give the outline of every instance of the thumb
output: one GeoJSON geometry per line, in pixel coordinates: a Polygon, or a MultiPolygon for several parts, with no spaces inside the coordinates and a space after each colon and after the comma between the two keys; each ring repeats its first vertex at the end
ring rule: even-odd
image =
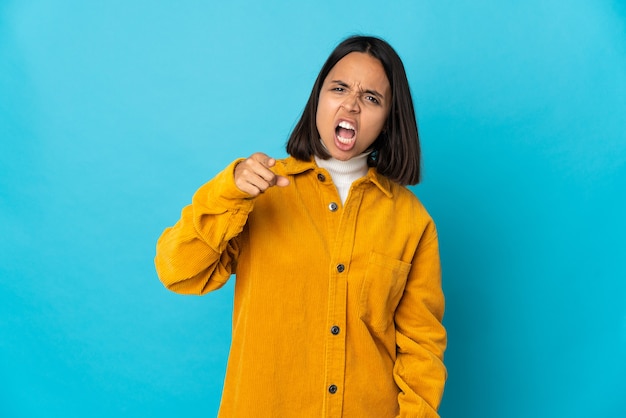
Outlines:
{"type": "Polygon", "coordinates": [[[275,185],[281,187],[285,187],[289,185],[290,183],[289,179],[287,177],[281,176],[276,176],[276,181],[275,185]]]}
{"type": "Polygon", "coordinates": [[[270,168],[274,166],[276,162],[277,161],[273,158],[264,153],[260,152],[256,152],[249,158],[259,163],[263,166],[267,168],[270,168]]]}
{"type": "Polygon", "coordinates": [[[271,157],[264,154],[263,153],[260,161],[265,167],[269,168],[274,167],[276,163],[276,159],[271,157]]]}

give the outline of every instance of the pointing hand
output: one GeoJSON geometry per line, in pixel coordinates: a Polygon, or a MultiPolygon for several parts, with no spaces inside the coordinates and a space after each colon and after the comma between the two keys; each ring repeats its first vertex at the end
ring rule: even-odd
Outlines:
{"type": "Polygon", "coordinates": [[[272,186],[284,187],[290,184],[288,178],[277,175],[270,170],[275,165],[276,160],[262,153],[256,153],[251,156],[237,165],[234,172],[235,184],[240,190],[254,197],[259,195],[272,186]]]}

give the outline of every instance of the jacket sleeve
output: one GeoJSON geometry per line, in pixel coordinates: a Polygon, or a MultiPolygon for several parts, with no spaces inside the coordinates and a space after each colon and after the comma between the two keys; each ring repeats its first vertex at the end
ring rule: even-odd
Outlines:
{"type": "Polygon", "coordinates": [[[394,378],[400,390],[398,397],[400,418],[439,418],[437,410],[441,401],[445,382],[447,378],[447,372],[443,362],[443,356],[447,342],[447,335],[442,323],[444,308],[444,298],[441,282],[441,272],[437,234],[434,223],[430,221],[419,243],[414,257],[404,293],[395,313],[397,355],[394,367],[394,378]]]}
{"type": "Polygon", "coordinates": [[[239,190],[234,183],[234,167],[242,160],[236,160],[214,178],[197,190],[192,199],[192,203],[184,208],[178,222],[172,227],[166,228],[157,242],[155,262],[156,271],[163,284],[174,292],[188,294],[203,294],[222,287],[235,271],[240,246],[238,238],[246,223],[253,206],[253,201],[248,194],[239,190]]]}

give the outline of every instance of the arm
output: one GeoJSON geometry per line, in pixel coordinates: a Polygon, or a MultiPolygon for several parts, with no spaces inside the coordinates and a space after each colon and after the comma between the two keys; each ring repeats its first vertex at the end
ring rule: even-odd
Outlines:
{"type": "Polygon", "coordinates": [[[248,194],[238,189],[234,180],[234,168],[242,160],[236,160],[213,179],[201,187],[194,195],[191,204],[183,209],[180,220],[172,227],[166,229],[158,240],[155,261],[156,269],[160,279],[167,288],[178,293],[203,294],[223,286],[234,271],[239,250],[238,237],[247,222],[248,215],[253,207],[253,201],[248,194]]]}
{"type": "Polygon", "coordinates": [[[287,178],[276,175],[269,169],[275,165],[275,160],[262,153],[257,153],[246,159],[240,159],[234,162],[196,192],[192,200],[192,204],[184,208],[180,220],[172,227],[166,229],[158,240],[155,266],[160,279],[167,288],[178,293],[203,294],[222,287],[235,271],[239,250],[239,235],[243,230],[254,203],[254,198],[273,186],[286,186],[290,183],[287,178]]]}
{"type": "Polygon", "coordinates": [[[441,271],[437,235],[435,225],[431,222],[427,227],[421,239],[414,257],[403,297],[399,304],[395,315],[397,355],[394,371],[394,378],[401,391],[398,397],[400,412],[399,416],[403,418],[439,418],[437,411],[442,397],[447,374],[443,361],[443,355],[447,341],[446,332],[442,324],[444,305],[444,298],[441,285],[441,271]]]}

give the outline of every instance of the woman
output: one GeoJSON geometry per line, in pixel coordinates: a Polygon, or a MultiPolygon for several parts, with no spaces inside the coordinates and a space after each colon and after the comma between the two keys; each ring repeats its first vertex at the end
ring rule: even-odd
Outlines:
{"type": "Polygon", "coordinates": [[[232,341],[219,417],[436,417],[446,378],[443,356],[447,336],[441,321],[444,307],[436,228],[430,216],[406,185],[420,182],[420,149],[415,115],[405,71],[399,56],[383,39],[354,36],[338,45],[320,71],[302,116],[286,144],[290,157],[278,161],[260,152],[234,162],[196,192],[177,224],[165,230],[157,245],[156,269],[166,287],[178,293],[203,294],[221,288],[232,275],[236,275],[232,341]]]}

